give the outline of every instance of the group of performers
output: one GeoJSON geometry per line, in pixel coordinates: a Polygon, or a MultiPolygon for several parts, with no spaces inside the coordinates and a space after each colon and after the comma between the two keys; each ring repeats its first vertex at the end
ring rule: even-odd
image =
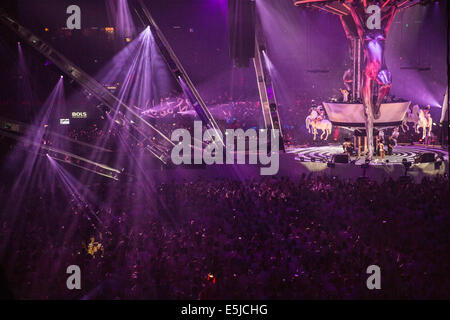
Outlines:
{"type": "Polygon", "coordinates": [[[356,151],[355,146],[353,142],[351,142],[350,138],[345,138],[344,141],[343,145],[342,145],[344,152],[345,153],[350,157],[354,155],[355,155],[356,151]]]}
{"type": "MultiPolygon", "coordinates": [[[[380,130],[376,139],[376,154],[380,160],[385,159],[386,155],[393,155],[393,150],[397,143],[399,135],[399,127],[395,127],[391,135],[386,138],[383,130],[380,130]],[[385,147],[387,147],[387,153],[385,148],[385,147]]],[[[344,152],[350,157],[355,156],[357,152],[356,153],[356,148],[353,142],[349,138],[345,138],[342,145],[344,152]]]]}
{"type": "MultiPolygon", "coordinates": [[[[403,132],[406,133],[411,129],[409,124],[412,123],[413,125],[413,132],[417,134],[421,134],[421,139],[420,137],[419,142],[423,142],[425,144],[430,144],[433,139],[432,127],[433,129],[433,120],[430,112],[431,108],[428,104],[423,110],[417,104],[408,109],[404,119],[401,126],[403,132]],[[419,130],[422,129],[422,132],[419,130]]],[[[411,139],[414,137],[410,135],[411,139]]]]}
{"type": "Polygon", "coordinates": [[[399,135],[399,129],[397,126],[393,131],[391,135],[386,138],[385,139],[384,131],[380,130],[378,135],[376,138],[376,153],[380,160],[385,159],[386,155],[391,155],[393,154],[393,150],[397,143],[399,135]],[[386,154],[385,145],[387,146],[387,152],[386,154]]]}

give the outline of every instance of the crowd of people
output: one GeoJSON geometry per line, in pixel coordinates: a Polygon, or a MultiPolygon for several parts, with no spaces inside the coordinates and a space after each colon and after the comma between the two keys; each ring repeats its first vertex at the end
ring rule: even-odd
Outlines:
{"type": "MultiPolygon", "coordinates": [[[[244,96],[232,97],[227,91],[208,96],[204,100],[207,107],[222,129],[234,129],[241,128],[245,130],[251,128],[257,129],[265,126],[259,96],[244,96]]],[[[178,128],[193,129],[193,120],[199,118],[186,97],[179,93],[172,92],[165,97],[161,98],[159,102],[153,102],[149,108],[134,106],[133,110],[166,135],[169,136],[173,130],[178,128]]],[[[312,141],[312,135],[308,134],[304,121],[312,104],[320,104],[323,99],[298,94],[290,103],[278,105],[278,109],[281,120],[283,135],[285,135],[284,141],[287,146],[293,146],[307,143],[312,141]]],[[[71,138],[78,141],[94,144],[102,137],[106,135],[114,135],[118,129],[114,126],[105,130],[105,115],[99,118],[90,118],[82,124],[72,124],[68,126],[66,134],[71,138]]],[[[54,119],[54,123],[48,129],[57,133],[63,129],[59,123],[59,119],[54,119]]]]}
{"type": "MultiPolygon", "coordinates": [[[[226,91],[222,93],[205,98],[205,103],[208,109],[219,124],[225,129],[234,129],[241,128],[245,130],[251,128],[255,129],[264,127],[264,120],[260,102],[258,97],[233,97],[226,91]]],[[[287,146],[303,144],[312,140],[312,136],[308,135],[307,130],[304,125],[304,120],[311,105],[320,104],[324,99],[298,94],[292,102],[283,105],[279,105],[278,109],[281,119],[283,135],[286,135],[284,140],[287,146]]],[[[155,125],[163,131],[168,133],[173,127],[173,123],[182,124],[181,127],[189,129],[192,125],[192,121],[198,117],[195,111],[186,98],[182,98],[178,95],[172,94],[167,97],[161,99],[160,103],[150,109],[144,110],[139,110],[144,117],[155,119],[155,125]]]]}
{"type": "MultiPolygon", "coordinates": [[[[213,99],[206,100],[205,103],[208,109],[215,119],[223,123],[227,127],[238,126],[245,129],[259,126],[262,119],[262,114],[259,101],[253,101],[253,99],[239,99],[235,101],[228,99],[226,95],[220,95],[213,99]]],[[[170,120],[178,120],[183,117],[185,117],[191,120],[198,117],[196,112],[192,107],[188,99],[177,96],[170,96],[161,100],[157,106],[141,111],[141,115],[149,118],[158,119],[158,122],[170,120]]]]}
{"type": "Polygon", "coordinates": [[[429,298],[448,298],[450,258],[448,176],[424,180],[418,184],[387,180],[382,183],[340,180],[330,176],[303,176],[295,180],[287,178],[264,178],[248,181],[200,179],[196,181],[175,182],[155,185],[153,193],[148,195],[138,183],[115,182],[111,186],[100,183],[88,186],[93,200],[84,202],[74,195],[66,194],[64,185],[37,189],[12,201],[8,187],[1,188],[1,200],[7,210],[1,215],[0,244],[0,263],[11,295],[16,298],[65,299],[276,299],[429,298]],[[81,266],[82,290],[68,290],[66,286],[66,268],[70,265],[81,266]],[[371,265],[380,265],[382,290],[368,290],[366,286],[366,268],[371,265]]]}
{"type": "MultiPolygon", "coordinates": [[[[29,180],[44,182],[45,187],[25,184],[16,190],[5,184],[0,186],[0,200],[4,205],[0,223],[0,288],[9,288],[9,295],[18,298],[141,299],[207,299],[430,298],[450,297],[447,291],[450,281],[446,275],[450,262],[448,176],[440,176],[417,184],[389,180],[382,183],[346,181],[326,176],[316,177],[304,176],[300,179],[272,178],[245,181],[202,179],[177,183],[148,185],[149,181],[88,183],[83,190],[76,190],[81,184],[69,187],[57,179],[51,180],[51,167],[36,171],[44,177],[29,180]],[[366,286],[366,268],[374,263],[382,269],[382,291],[369,291],[366,286]],[[66,284],[66,268],[70,265],[80,265],[82,272],[82,291],[68,291],[66,284]]],[[[211,112],[224,128],[250,128],[261,126],[262,116],[260,104],[251,99],[232,101],[225,95],[207,102],[211,112]]],[[[70,139],[116,150],[122,138],[131,149],[141,143],[126,135],[122,125],[109,126],[109,121],[98,121],[83,127],[66,129],[70,139]]],[[[183,99],[163,100],[158,114],[141,112],[147,121],[169,136],[174,129],[192,129],[194,112],[183,99]],[[170,109],[173,101],[179,107],[170,109]]],[[[282,122],[286,146],[304,143],[308,138],[303,121],[311,100],[307,97],[297,97],[297,102],[279,112],[292,115],[282,122]]]]}
{"type": "Polygon", "coordinates": [[[83,127],[75,128],[71,128],[68,132],[67,136],[72,139],[82,142],[89,143],[95,143],[99,137],[103,136],[104,135],[104,131],[95,124],[92,124],[94,125],[83,127]]]}

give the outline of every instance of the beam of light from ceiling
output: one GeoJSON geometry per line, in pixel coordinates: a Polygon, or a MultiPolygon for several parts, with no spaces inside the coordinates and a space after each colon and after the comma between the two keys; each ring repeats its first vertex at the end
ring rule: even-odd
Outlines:
{"type": "Polygon", "coordinates": [[[6,205],[12,212],[20,207],[21,200],[36,188],[44,188],[48,187],[52,177],[47,175],[46,163],[39,154],[40,146],[47,144],[46,137],[46,129],[51,116],[59,106],[64,105],[64,98],[63,79],[59,80],[42,106],[39,113],[34,121],[35,126],[31,127],[24,133],[25,141],[32,141],[29,143],[17,143],[14,148],[6,157],[4,162],[5,166],[16,169],[18,165],[22,166],[20,173],[16,176],[11,189],[12,194],[14,194],[14,201],[6,205]]]}
{"type": "Polygon", "coordinates": [[[74,177],[65,169],[58,163],[56,159],[47,154],[47,158],[51,165],[51,166],[55,171],[63,186],[66,193],[67,197],[73,199],[78,206],[87,209],[88,216],[89,220],[91,219],[97,222],[101,222],[100,218],[96,215],[92,209],[91,204],[97,202],[95,198],[91,193],[88,188],[84,186],[74,177]]]}
{"type": "Polygon", "coordinates": [[[391,93],[403,98],[412,100],[412,104],[439,106],[441,98],[436,85],[431,82],[436,80],[431,78],[432,73],[426,72],[420,72],[420,67],[425,67],[424,62],[439,64],[435,56],[428,52],[432,46],[438,45],[436,43],[426,44],[427,38],[423,37],[422,32],[426,26],[425,23],[426,19],[440,19],[434,15],[440,12],[433,12],[431,7],[425,7],[419,6],[409,10],[399,12],[395,19],[389,39],[387,42],[386,56],[387,62],[391,69],[394,79],[391,93]],[[414,22],[405,28],[405,22],[414,22]],[[425,49],[425,60],[423,55],[425,49]]]}
{"type": "Polygon", "coordinates": [[[123,39],[128,38],[133,38],[136,34],[136,28],[128,4],[128,0],[106,0],[106,5],[108,13],[109,19],[113,22],[115,30],[118,36],[123,39]]]}
{"type": "Polygon", "coordinates": [[[23,109],[24,113],[28,113],[28,120],[30,120],[35,112],[34,108],[36,107],[34,102],[35,98],[32,87],[31,82],[31,77],[29,69],[23,52],[22,47],[20,42],[17,43],[18,57],[17,73],[18,75],[18,85],[19,101],[23,104],[28,106],[29,110],[24,110],[23,109]]]}

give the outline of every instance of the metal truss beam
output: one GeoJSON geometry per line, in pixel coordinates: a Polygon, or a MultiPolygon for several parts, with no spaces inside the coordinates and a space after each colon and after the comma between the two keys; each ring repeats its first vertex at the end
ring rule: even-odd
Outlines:
{"type": "MultiPolygon", "coordinates": [[[[348,15],[350,10],[348,5],[352,3],[358,4],[358,3],[366,7],[370,4],[368,0],[303,0],[294,0],[294,5],[297,6],[303,6],[301,5],[311,6],[321,10],[340,15],[348,15]]],[[[420,4],[427,4],[431,2],[428,0],[384,0],[380,1],[381,9],[386,10],[390,6],[395,6],[400,9],[405,9],[420,4]]]]}
{"type": "MultiPolygon", "coordinates": [[[[177,81],[199,117],[207,126],[207,127],[216,131],[216,133],[221,133],[220,128],[204,102],[172,48],[142,0],[137,0],[139,5],[140,6],[136,6],[136,11],[142,22],[148,24],[155,40],[155,42],[170,71],[177,81]]],[[[222,140],[220,140],[221,146],[225,146],[222,140]]],[[[221,137],[221,134],[217,134],[216,137],[221,137]]]]}
{"type": "Polygon", "coordinates": [[[280,148],[284,149],[283,134],[278,109],[278,105],[275,93],[275,90],[270,73],[270,67],[267,65],[268,61],[264,58],[264,54],[267,54],[267,48],[261,24],[257,17],[255,32],[256,30],[255,43],[255,57],[253,58],[261,104],[265,127],[267,129],[275,129],[279,130],[280,136],[280,148]]]}
{"type": "Polygon", "coordinates": [[[32,141],[32,140],[0,129],[0,135],[19,141],[24,143],[31,144],[39,148],[38,150],[38,154],[43,155],[47,154],[54,159],[59,161],[64,162],[76,167],[114,180],[118,180],[118,178],[121,173],[118,169],[113,168],[105,164],[99,163],[75,154],[53,147],[32,141]],[[70,157],[70,158],[78,161],[80,163],[75,163],[66,159],[66,157],[70,157]]]}

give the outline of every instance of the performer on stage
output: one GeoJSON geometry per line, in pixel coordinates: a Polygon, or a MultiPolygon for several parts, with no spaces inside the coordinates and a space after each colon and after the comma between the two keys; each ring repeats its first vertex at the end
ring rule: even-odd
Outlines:
{"type": "Polygon", "coordinates": [[[399,135],[399,129],[397,126],[396,129],[395,127],[391,136],[392,139],[394,143],[394,147],[397,143],[397,142],[399,135]]]}
{"type": "Polygon", "coordinates": [[[355,150],[355,146],[354,146],[353,142],[351,142],[349,138],[345,138],[344,141],[343,145],[344,153],[345,153],[350,157],[352,156],[355,150]]]}
{"type": "Polygon", "coordinates": [[[383,130],[379,130],[378,134],[378,138],[383,141],[385,136],[384,131],[383,130]]]}
{"type": "Polygon", "coordinates": [[[379,156],[381,160],[385,159],[386,152],[385,152],[384,148],[384,144],[382,140],[379,140],[378,144],[379,156]]]}
{"type": "Polygon", "coordinates": [[[395,144],[394,140],[392,136],[389,136],[387,140],[387,144],[388,150],[387,154],[390,155],[394,154],[393,153],[393,149],[395,145],[395,144]]]}
{"type": "Polygon", "coordinates": [[[317,122],[324,120],[326,118],[325,113],[322,107],[323,106],[319,106],[316,108],[317,114],[318,112],[318,117],[314,120],[317,122]]]}
{"type": "Polygon", "coordinates": [[[375,154],[376,156],[380,156],[380,151],[379,146],[381,141],[382,143],[382,139],[378,136],[376,136],[375,149],[375,154]]]}
{"type": "Polygon", "coordinates": [[[340,89],[340,93],[341,91],[343,98],[342,96],[343,101],[342,99],[343,102],[348,102],[349,100],[349,96],[350,92],[346,89],[340,89]]]}
{"type": "Polygon", "coordinates": [[[415,126],[415,129],[416,133],[420,133],[419,129],[421,128],[422,130],[422,138],[418,141],[425,143],[426,146],[430,143],[431,139],[432,128],[433,124],[433,120],[431,116],[430,109],[431,109],[430,105],[427,105],[423,110],[419,110],[418,115],[418,120],[415,126]]]}

